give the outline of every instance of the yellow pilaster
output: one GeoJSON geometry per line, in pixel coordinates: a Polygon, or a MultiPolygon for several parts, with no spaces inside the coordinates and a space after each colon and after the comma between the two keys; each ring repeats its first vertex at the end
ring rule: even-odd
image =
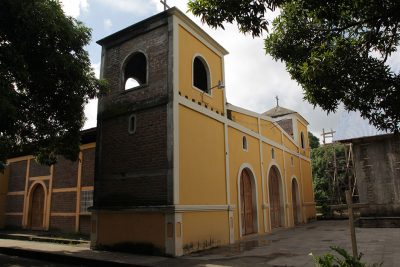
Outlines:
{"type": "Polygon", "coordinates": [[[23,228],[27,228],[28,226],[28,211],[29,205],[28,194],[28,190],[29,176],[30,162],[31,158],[27,158],[26,173],[25,181],[24,200],[23,211],[22,222],[22,226],[23,228]]]}
{"type": "Polygon", "coordinates": [[[52,186],[53,182],[54,169],[54,165],[53,164],[50,168],[50,173],[49,186],[47,198],[46,205],[46,214],[44,228],[47,230],[49,230],[50,223],[51,207],[52,192],[53,190],[52,186]]]}
{"type": "Polygon", "coordinates": [[[83,154],[82,151],[79,152],[78,167],[77,185],[76,192],[77,192],[76,199],[76,204],[75,223],[75,232],[79,232],[80,220],[80,205],[81,195],[81,191],[82,183],[81,185],[82,173],[83,154]]]}

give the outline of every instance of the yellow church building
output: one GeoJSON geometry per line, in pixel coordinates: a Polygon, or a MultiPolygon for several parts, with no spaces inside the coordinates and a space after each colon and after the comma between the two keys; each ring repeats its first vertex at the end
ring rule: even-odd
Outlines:
{"type": "Polygon", "coordinates": [[[278,228],[288,228],[315,219],[315,207],[312,183],[307,121],[297,112],[277,106],[261,114],[228,104],[225,92],[224,57],[228,52],[178,9],[172,8],[98,41],[102,48],[101,77],[107,80],[111,91],[99,99],[97,128],[83,131],[79,161],[73,162],[60,157],[54,166],[41,166],[29,155],[18,155],[8,160],[6,171],[0,175],[0,226],[38,230],[56,230],[91,234],[91,248],[135,250],[178,256],[195,251],[232,243],[254,235],[267,234],[278,228]]]}
{"type": "Polygon", "coordinates": [[[232,243],[252,235],[269,233],[278,227],[291,227],[315,218],[315,207],[311,174],[307,121],[298,113],[279,106],[260,114],[227,103],[224,85],[224,56],[229,53],[178,9],[172,8],[97,41],[102,47],[101,77],[109,81],[111,92],[99,100],[94,188],[91,235],[92,247],[110,247],[124,245],[146,245],[163,254],[180,255],[207,248],[232,243]]]}

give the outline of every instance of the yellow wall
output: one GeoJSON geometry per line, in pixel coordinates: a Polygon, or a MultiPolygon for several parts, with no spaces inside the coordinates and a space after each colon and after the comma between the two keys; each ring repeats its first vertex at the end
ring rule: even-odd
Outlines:
{"type": "Polygon", "coordinates": [[[234,121],[239,124],[257,133],[258,133],[258,120],[256,117],[233,111],[231,111],[232,121],[234,121]]]}
{"type": "Polygon", "coordinates": [[[97,245],[106,245],[110,246],[126,242],[135,243],[140,243],[153,244],[163,252],[165,248],[165,219],[164,214],[152,213],[97,213],[97,245]]]}
{"type": "Polygon", "coordinates": [[[312,181],[311,172],[310,163],[306,161],[301,159],[301,167],[303,175],[303,179],[304,197],[304,201],[306,202],[310,202],[314,201],[313,196],[313,192],[312,181]]]}
{"type": "Polygon", "coordinates": [[[298,151],[298,147],[297,146],[294,142],[294,141],[290,139],[285,135],[283,135],[283,142],[284,146],[291,150],[292,151],[296,152],[298,151]]]}
{"type": "Polygon", "coordinates": [[[223,67],[223,63],[222,58],[201,42],[180,25],[179,30],[179,82],[178,86],[181,96],[186,97],[192,101],[192,98],[196,103],[200,102],[202,106],[206,106],[210,109],[212,108],[220,113],[224,113],[224,99],[223,90],[216,88],[211,90],[211,96],[193,87],[192,79],[193,75],[192,74],[193,62],[195,55],[201,55],[206,61],[210,70],[210,83],[211,87],[217,85],[219,81],[223,81],[222,71],[223,67]]]}
{"type": "Polygon", "coordinates": [[[211,211],[207,212],[203,211],[204,212],[190,212],[182,214],[182,222],[183,231],[182,242],[184,254],[194,251],[217,246],[229,244],[229,228],[228,211],[211,211]]]}
{"type": "Polygon", "coordinates": [[[261,119],[260,125],[261,123],[261,134],[265,137],[279,144],[281,144],[282,143],[281,130],[272,122],[261,119]]]}
{"type": "Polygon", "coordinates": [[[289,153],[285,153],[286,168],[286,172],[288,179],[289,179],[294,176],[295,176],[298,178],[300,178],[299,163],[298,157],[293,155],[289,153]],[[292,162],[292,158],[293,160],[293,165],[292,162]]]}
{"type": "Polygon", "coordinates": [[[226,204],[226,186],[225,163],[225,152],[224,129],[223,123],[216,121],[186,107],[180,106],[179,111],[179,136],[180,140],[179,147],[180,166],[179,171],[180,189],[180,204],[192,204],[196,205],[203,204],[226,204]]]}
{"type": "Polygon", "coordinates": [[[301,160],[301,166],[303,177],[303,183],[304,201],[306,204],[305,208],[306,210],[306,215],[307,219],[314,219],[315,217],[316,212],[314,202],[314,198],[312,180],[311,166],[310,162],[304,161],[306,160],[301,160]]]}
{"type": "Polygon", "coordinates": [[[6,195],[8,190],[8,186],[9,170],[7,167],[2,174],[0,171],[0,228],[2,228],[4,227],[5,219],[5,209],[6,195]]]}

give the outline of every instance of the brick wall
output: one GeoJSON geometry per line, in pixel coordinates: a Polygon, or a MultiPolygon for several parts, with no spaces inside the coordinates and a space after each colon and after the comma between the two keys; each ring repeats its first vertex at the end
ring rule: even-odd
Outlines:
{"type": "MultiPolygon", "coordinates": [[[[51,213],[57,212],[58,213],[75,213],[76,209],[76,192],[53,192],[52,196],[51,205],[51,213]]],[[[75,216],[58,216],[50,215],[50,223],[49,228],[52,230],[56,230],[64,232],[75,232],[75,216]]]]}
{"type": "Polygon", "coordinates": [[[119,46],[115,46],[107,50],[105,56],[105,64],[104,77],[108,82],[112,93],[119,92],[124,90],[121,68],[124,61],[128,56],[134,52],[140,51],[147,56],[148,64],[148,84],[150,88],[146,90],[146,94],[137,90],[129,93],[129,95],[120,95],[119,98],[126,98],[138,101],[166,94],[167,84],[168,37],[168,26],[163,26],[127,41],[119,46]]]}
{"type": "Polygon", "coordinates": [[[83,215],[81,215],[80,218],[79,232],[83,234],[87,234],[88,235],[90,234],[91,226],[91,216],[83,215]]]}
{"type": "Polygon", "coordinates": [[[277,123],[281,126],[283,130],[291,136],[293,137],[293,124],[292,119],[285,119],[283,120],[277,121],[277,123]]]}
{"type": "Polygon", "coordinates": [[[100,171],[101,169],[101,175],[96,183],[96,192],[97,204],[101,206],[121,206],[144,205],[158,205],[165,204],[167,200],[167,172],[168,168],[167,153],[167,143],[166,106],[161,106],[136,112],[136,131],[133,135],[128,133],[128,115],[103,122],[103,138],[100,171]]]}
{"type": "Polygon", "coordinates": [[[22,226],[22,215],[6,215],[5,220],[5,226],[8,228],[21,228],[22,226]]]}
{"type": "Polygon", "coordinates": [[[50,230],[56,230],[64,232],[74,232],[75,230],[75,217],[73,216],[51,216],[50,219],[50,227],[49,225],[50,230]]]}
{"type": "Polygon", "coordinates": [[[50,175],[50,167],[48,166],[38,164],[35,160],[31,160],[30,162],[30,166],[29,175],[31,177],[42,176],[46,176],[50,175]]]}
{"type": "Polygon", "coordinates": [[[24,191],[25,189],[26,171],[27,165],[27,161],[25,160],[23,161],[22,161],[10,163],[10,174],[8,184],[8,192],[20,191],[24,191]]]}
{"type": "Polygon", "coordinates": [[[25,195],[7,195],[6,198],[6,207],[5,209],[6,213],[11,212],[23,212],[24,196],[25,195]]]}
{"type": "Polygon", "coordinates": [[[53,192],[51,202],[51,211],[54,212],[75,212],[76,210],[76,192],[63,192],[57,193],[53,192]]]}
{"type": "Polygon", "coordinates": [[[82,167],[82,171],[81,182],[82,186],[93,186],[94,182],[94,173],[95,153],[95,148],[89,148],[91,149],[86,149],[82,151],[83,156],[82,161],[83,162],[82,167]]]}
{"type": "Polygon", "coordinates": [[[76,187],[77,183],[78,167],[78,161],[73,162],[64,158],[65,157],[59,156],[57,159],[57,164],[54,165],[53,182],[53,188],[63,188],[76,187]]]}

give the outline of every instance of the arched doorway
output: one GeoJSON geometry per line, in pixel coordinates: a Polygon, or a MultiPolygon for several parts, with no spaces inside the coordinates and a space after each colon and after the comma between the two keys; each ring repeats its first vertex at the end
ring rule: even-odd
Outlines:
{"type": "Polygon", "coordinates": [[[254,224],[256,220],[256,216],[254,207],[255,201],[254,202],[255,196],[255,192],[253,192],[253,188],[252,179],[248,170],[244,168],[241,173],[240,182],[240,203],[242,235],[246,235],[251,234],[256,232],[256,228],[254,224]]]}
{"type": "Polygon", "coordinates": [[[292,199],[293,215],[294,223],[295,225],[300,223],[301,221],[301,213],[300,202],[298,186],[297,180],[293,178],[292,181],[292,199]]]}
{"type": "Polygon", "coordinates": [[[31,194],[31,200],[29,222],[30,220],[30,228],[34,230],[44,229],[43,228],[44,211],[45,201],[45,191],[42,185],[38,184],[32,189],[31,194]]]}
{"type": "Polygon", "coordinates": [[[283,201],[283,197],[281,191],[282,186],[281,183],[280,175],[278,169],[274,166],[272,166],[269,173],[269,191],[270,205],[271,227],[274,228],[278,228],[284,226],[283,222],[284,214],[283,209],[282,211],[283,201]]]}

